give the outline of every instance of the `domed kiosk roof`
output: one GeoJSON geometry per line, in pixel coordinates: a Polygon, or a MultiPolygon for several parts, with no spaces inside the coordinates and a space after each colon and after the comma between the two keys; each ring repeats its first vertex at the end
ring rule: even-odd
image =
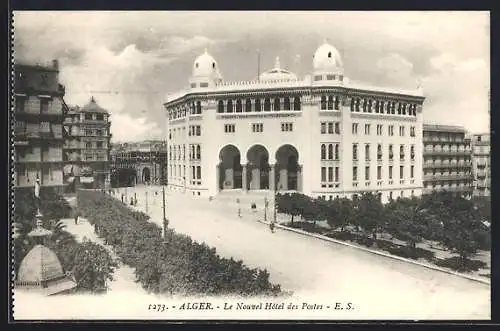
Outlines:
{"type": "Polygon", "coordinates": [[[313,62],[313,66],[315,70],[324,70],[328,71],[333,69],[333,70],[342,68],[343,65],[339,51],[333,46],[329,44],[325,41],[316,51],[314,55],[313,62]]]}
{"type": "Polygon", "coordinates": [[[109,114],[108,113],[108,111],[98,105],[95,100],[94,97],[91,97],[91,99],[89,103],[88,103],[83,107],[79,109],[80,112],[97,113],[109,114]]]}
{"type": "Polygon", "coordinates": [[[293,73],[287,70],[283,69],[280,68],[280,64],[279,57],[276,57],[276,60],[274,68],[262,73],[259,77],[260,82],[261,81],[292,80],[298,80],[297,76],[293,73]]]}
{"type": "Polygon", "coordinates": [[[64,273],[60,262],[57,256],[51,249],[39,244],[39,245],[34,246],[22,261],[17,275],[16,286],[23,287],[38,287],[44,289],[47,295],[53,294],[74,288],[77,284],[64,273]]]}
{"type": "Polygon", "coordinates": [[[217,77],[217,78],[221,76],[219,70],[217,62],[208,52],[206,48],[204,53],[196,58],[193,64],[193,76],[198,77],[203,76],[201,77],[213,76],[217,77]]]}

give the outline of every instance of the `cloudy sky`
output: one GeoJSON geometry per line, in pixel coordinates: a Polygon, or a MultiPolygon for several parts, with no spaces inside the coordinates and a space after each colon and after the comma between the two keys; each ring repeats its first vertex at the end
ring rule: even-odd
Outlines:
{"type": "Polygon", "coordinates": [[[216,59],[226,81],[255,79],[257,72],[257,49],[261,50],[261,70],[273,68],[275,56],[280,56],[281,65],[303,76],[311,72],[313,51],[326,39],[341,51],[346,75],[352,80],[384,86],[412,88],[419,84],[423,87],[426,98],[424,109],[425,122],[462,125],[472,132],[489,131],[488,99],[490,58],[489,16],[487,12],[268,12],[44,12],[14,12],[15,60],[46,63],[57,57],[61,63],[60,79],[66,86],[66,103],[84,105],[92,94],[99,104],[108,109],[112,115],[112,129],[115,141],[129,141],[160,138],[163,134],[165,119],[162,105],[166,95],[185,87],[195,58],[207,48],[216,59]]]}

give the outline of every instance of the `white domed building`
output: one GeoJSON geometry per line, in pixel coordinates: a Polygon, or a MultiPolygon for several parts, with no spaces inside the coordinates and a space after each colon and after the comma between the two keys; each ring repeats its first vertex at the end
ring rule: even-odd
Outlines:
{"type": "Polygon", "coordinates": [[[168,188],[197,196],[215,196],[227,194],[268,194],[275,190],[300,192],[311,196],[329,199],[360,194],[368,191],[377,193],[384,202],[400,196],[420,195],[422,187],[422,106],[424,99],[421,89],[407,90],[384,88],[351,82],[344,75],[344,69],[339,50],[326,42],[314,52],[311,72],[303,78],[283,68],[278,57],[273,68],[264,72],[254,81],[224,82],[217,62],[207,51],[195,59],[189,88],[169,96],[164,105],[168,119],[168,188]]]}

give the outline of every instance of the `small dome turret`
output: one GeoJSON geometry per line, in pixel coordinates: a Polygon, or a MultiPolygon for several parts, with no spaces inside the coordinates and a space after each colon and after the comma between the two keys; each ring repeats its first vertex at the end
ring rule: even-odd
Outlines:
{"type": "Polygon", "coordinates": [[[218,64],[212,55],[209,54],[206,48],[204,53],[196,58],[193,64],[193,70],[192,75],[190,81],[192,87],[207,87],[209,83],[217,83],[222,81],[222,76],[219,70],[218,64]]]}
{"type": "Polygon", "coordinates": [[[329,44],[325,41],[325,43],[318,48],[315,53],[313,61],[313,66],[316,71],[337,71],[343,68],[343,64],[340,55],[339,51],[333,46],[329,44]]]}

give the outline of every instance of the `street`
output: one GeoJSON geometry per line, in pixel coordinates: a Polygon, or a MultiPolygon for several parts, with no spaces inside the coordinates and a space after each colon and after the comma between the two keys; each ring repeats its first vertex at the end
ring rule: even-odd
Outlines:
{"type": "MultiPolygon", "coordinates": [[[[378,318],[382,315],[388,318],[407,317],[419,319],[428,318],[487,318],[490,314],[490,291],[489,286],[474,282],[452,275],[361,251],[354,248],[326,242],[280,230],[272,234],[267,226],[255,220],[262,214],[253,214],[248,206],[241,206],[241,218],[237,217],[238,209],[232,205],[227,206],[207,198],[195,197],[167,191],[167,217],[170,222],[169,226],[179,233],[188,234],[192,239],[216,248],[221,256],[242,259],[247,266],[265,268],[270,272],[271,281],[281,284],[283,289],[292,290],[297,297],[321,299],[326,298],[355,302],[367,318],[378,318]]],[[[136,192],[138,203],[137,208],[143,212],[146,208],[146,192],[148,192],[148,212],[154,222],[161,226],[162,218],[161,186],[127,188],[128,199],[136,192]]]]}

